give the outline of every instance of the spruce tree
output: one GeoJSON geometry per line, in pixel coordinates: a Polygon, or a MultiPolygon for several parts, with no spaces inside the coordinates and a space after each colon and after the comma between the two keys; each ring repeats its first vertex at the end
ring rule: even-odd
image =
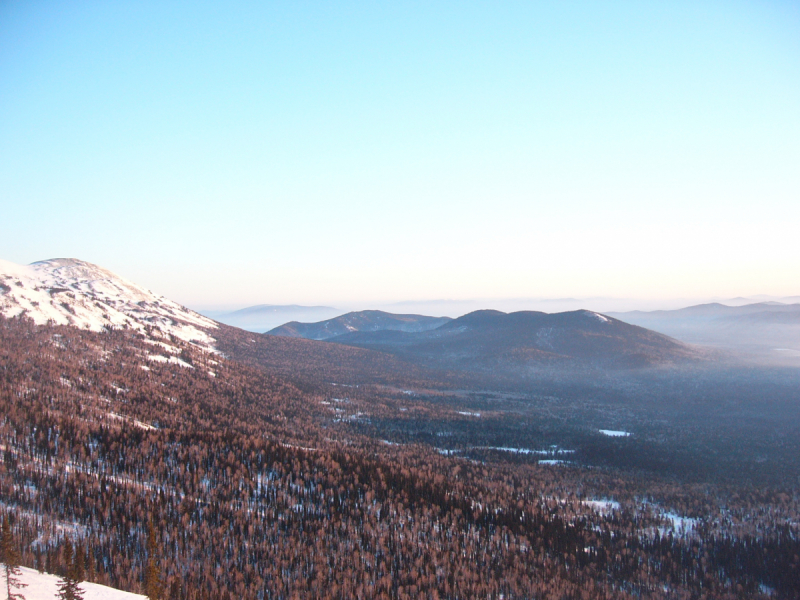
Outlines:
{"type": "Polygon", "coordinates": [[[151,600],[162,600],[163,592],[163,584],[157,558],[157,543],[155,529],[151,521],[148,525],[147,550],[147,563],[145,571],[145,595],[151,600]]]}
{"type": "Polygon", "coordinates": [[[83,564],[82,549],[79,545],[78,552],[74,552],[71,541],[67,538],[65,542],[64,551],[64,574],[57,585],[58,589],[57,596],[58,600],[82,600],[84,592],[79,586],[83,578],[83,564]]]}
{"type": "Polygon", "coordinates": [[[15,542],[9,521],[8,516],[4,515],[0,537],[0,560],[3,564],[2,568],[5,576],[5,583],[7,600],[26,600],[23,594],[11,591],[23,588],[28,586],[20,581],[21,572],[19,568],[20,558],[20,554],[15,542]]]}

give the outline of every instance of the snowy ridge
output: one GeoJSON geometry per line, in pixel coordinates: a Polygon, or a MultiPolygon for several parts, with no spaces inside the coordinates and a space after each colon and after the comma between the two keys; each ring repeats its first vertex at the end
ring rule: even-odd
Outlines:
{"type": "Polygon", "coordinates": [[[602,322],[609,323],[610,323],[610,319],[598,313],[591,311],[585,311],[589,316],[597,319],[602,322]]]}
{"type": "Polygon", "coordinates": [[[215,340],[206,330],[218,328],[216,322],[97,266],[80,260],[62,258],[36,262],[24,267],[0,259],[0,315],[9,318],[24,314],[38,324],[70,325],[95,331],[111,328],[129,327],[148,337],[162,337],[166,334],[212,352],[215,340]]]}
{"type": "MultiPolygon", "coordinates": [[[[24,594],[26,600],[54,600],[57,596],[57,585],[60,579],[54,575],[38,572],[34,569],[20,567],[21,574],[20,581],[28,586],[14,591],[24,594]]],[[[122,591],[117,589],[94,583],[84,582],[79,585],[84,592],[83,600],[146,600],[145,596],[122,591]]],[[[0,583],[3,587],[3,598],[5,598],[5,576],[0,574],[0,583]]]]}

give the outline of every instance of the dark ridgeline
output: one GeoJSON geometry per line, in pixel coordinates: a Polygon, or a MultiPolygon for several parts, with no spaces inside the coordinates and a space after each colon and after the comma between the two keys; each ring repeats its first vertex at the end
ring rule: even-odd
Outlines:
{"type": "MultiPolygon", "coordinates": [[[[331,374],[355,378],[358,363],[376,381],[385,366],[387,381],[402,383],[401,364],[391,357],[355,348],[297,340],[279,347],[297,354],[273,359],[269,369],[256,366],[270,352],[246,333],[221,332],[222,345],[244,357],[240,363],[175,342],[187,367],[154,360],[159,348],[124,330],[93,333],[67,327],[33,326],[27,319],[0,319],[0,443],[5,447],[0,472],[0,494],[20,545],[23,565],[64,573],[65,532],[84,541],[86,579],[133,591],[157,588],[165,597],[186,599],[339,598],[736,598],[751,597],[796,598],[800,589],[800,549],[797,495],[745,488],[717,503],[707,489],[611,471],[549,468],[527,463],[471,461],[439,454],[424,445],[388,445],[357,433],[344,419],[331,419],[331,393],[331,374]],[[635,498],[668,499],[688,516],[707,516],[688,537],[666,531],[664,518],[635,498]],[[622,509],[603,514],[584,502],[585,493],[614,495],[624,501],[622,509]],[[305,355],[312,366],[291,380],[275,373],[305,355]]],[[[381,401],[377,388],[351,388],[381,401]]],[[[421,371],[410,379],[416,384],[426,375],[421,371]]]]}
{"type": "Polygon", "coordinates": [[[270,330],[267,334],[279,336],[302,338],[314,340],[327,340],[335,337],[354,332],[399,331],[412,333],[426,331],[437,328],[451,320],[447,317],[434,317],[411,314],[395,314],[377,310],[366,310],[349,313],[320,322],[310,323],[290,322],[270,330]]]}
{"type": "Polygon", "coordinates": [[[362,331],[347,333],[331,338],[331,342],[383,351],[421,365],[435,365],[451,369],[478,370],[524,376],[526,370],[539,368],[562,369],[630,369],[683,363],[704,358],[707,353],[661,334],[586,310],[550,314],[541,312],[523,311],[508,314],[497,311],[484,310],[473,312],[448,322],[434,329],[412,333],[386,330],[370,332],[362,331]]]}

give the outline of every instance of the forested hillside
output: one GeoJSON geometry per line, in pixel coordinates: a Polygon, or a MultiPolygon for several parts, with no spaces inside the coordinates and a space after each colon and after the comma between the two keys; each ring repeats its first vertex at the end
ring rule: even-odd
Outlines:
{"type": "Polygon", "coordinates": [[[148,559],[157,561],[166,598],[626,598],[755,597],[762,593],[792,599],[800,588],[800,543],[797,536],[798,497],[774,492],[718,490],[717,498],[690,486],[605,472],[493,460],[475,461],[442,455],[426,444],[394,445],[356,433],[352,421],[333,409],[341,386],[307,377],[302,385],[171,339],[181,353],[164,352],[132,331],[114,330],[99,333],[67,327],[37,326],[19,317],[0,321],[1,499],[14,525],[26,566],[59,572],[65,536],[83,541],[88,580],[141,593],[148,559]],[[147,554],[147,523],[157,532],[157,551],[147,554]],[[679,525],[664,506],[680,507],[686,518],[679,525]]]}

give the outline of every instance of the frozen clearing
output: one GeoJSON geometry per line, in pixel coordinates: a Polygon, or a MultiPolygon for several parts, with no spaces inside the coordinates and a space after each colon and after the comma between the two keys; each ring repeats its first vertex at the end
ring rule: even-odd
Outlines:
{"type": "Polygon", "coordinates": [[[667,512],[662,514],[663,518],[671,523],[672,529],[679,533],[687,533],[693,531],[697,523],[697,519],[687,517],[683,517],[672,512],[667,512]]]}
{"type": "Polygon", "coordinates": [[[614,430],[608,430],[602,429],[598,431],[604,435],[611,437],[627,437],[631,435],[630,432],[614,430]]]}
{"type": "Polygon", "coordinates": [[[584,505],[588,506],[592,509],[601,514],[605,514],[611,511],[619,510],[620,506],[619,502],[614,501],[610,500],[588,500],[583,502],[584,505]]]}
{"type": "MultiPolygon", "coordinates": [[[[57,593],[57,586],[59,579],[56,575],[42,574],[33,569],[20,567],[21,575],[20,580],[29,587],[17,590],[28,600],[55,600],[57,593]]],[[[146,600],[146,596],[125,592],[109,587],[93,583],[84,582],[80,586],[84,591],[84,600],[146,600]]],[[[0,584],[5,592],[5,575],[0,573],[0,584]]]]}
{"type": "Polygon", "coordinates": [[[460,450],[452,449],[447,449],[435,448],[436,452],[443,455],[447,456],[455,454],[461,452],[460,450]]]}
{"type": "Polygon", "coordinates": [[[547,450],[535,450],[523,448],[507,447],[490,447],[475,447],[475,449],[480,449],[498,451],[520,454],[530,454],[546,456],[567,454],[571,454],[575,452],[575,450],[565,450],[554,448],[547,450]]]}

